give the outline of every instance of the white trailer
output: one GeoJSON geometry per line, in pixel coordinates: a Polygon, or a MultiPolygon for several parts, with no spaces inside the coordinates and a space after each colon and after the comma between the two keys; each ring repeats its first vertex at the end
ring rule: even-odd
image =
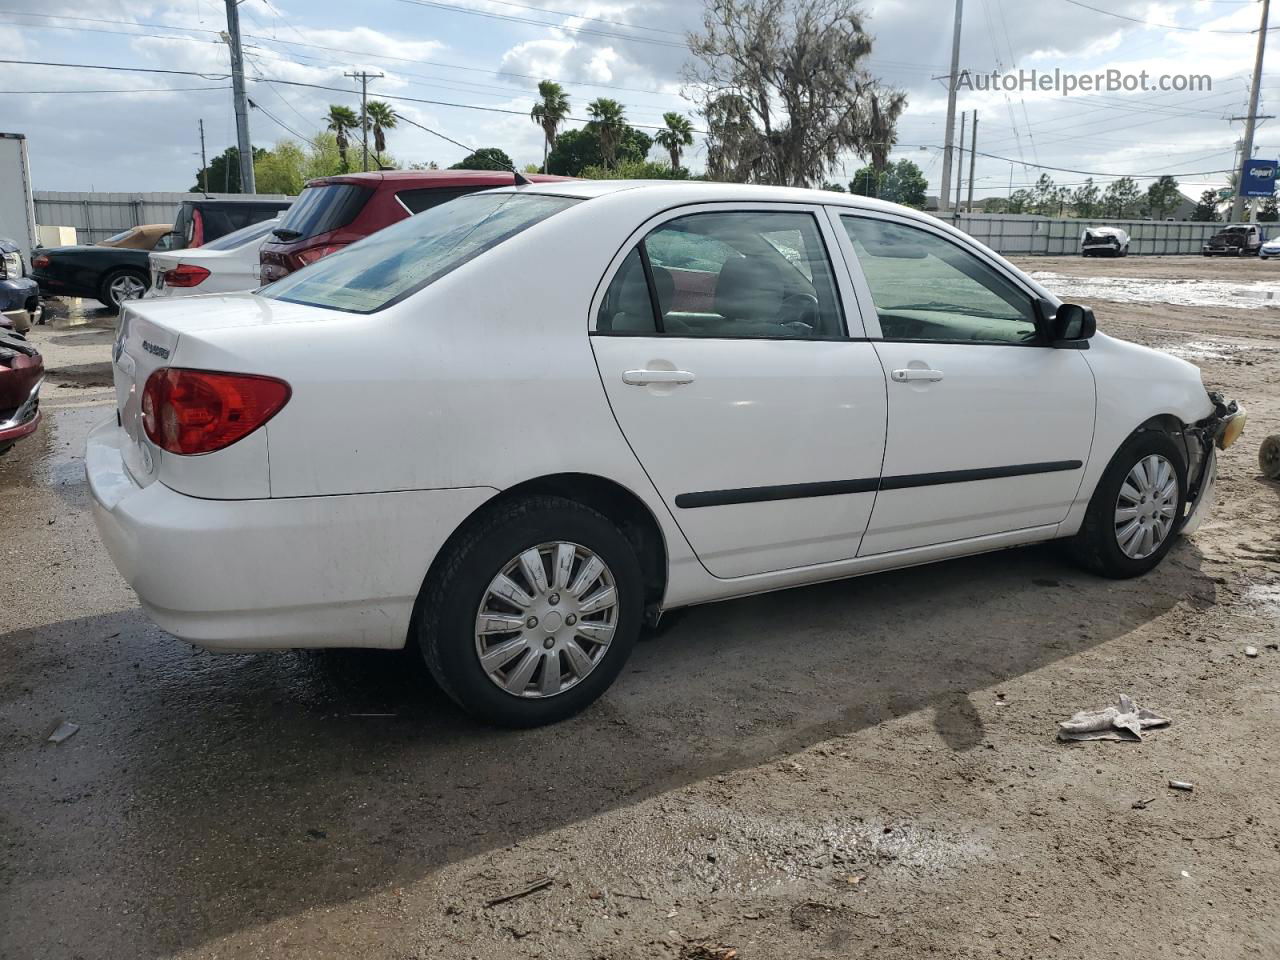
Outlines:
{"type": "Polygon", "coordinates": [[[11,239],[17,243],[26,263],[30,263],[32,249],[38,244],[26,138],[22,133],[0,133],[0,239],[11,239]]]}

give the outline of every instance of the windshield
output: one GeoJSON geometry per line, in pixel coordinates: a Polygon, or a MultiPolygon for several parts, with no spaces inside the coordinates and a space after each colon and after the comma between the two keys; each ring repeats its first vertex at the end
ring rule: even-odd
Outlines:
{"type": "Polygon", "coordinates": [[[562,197],[504,192],[473,194],[430,209],[384,229],[261,290],[262,295],[278,299],[359,313],[373,312],[414,293],[517,234],[580,201],[562,197]]]}
{"type": "Polygon", "coordinates": [[[234,231],[204,245],[202,249],[212,251],[222,251],[235,249],[243,245],[262,238],[278,225],[279,221],[272,219],[250,225],[234,231]]]}
{"type": "Polygon", "coordinates": [[[276,228],[276,235],[286,242],[309,238],[338,229],[352,222],[373,194],[373,189],[358,185],[338,183],[306,187],[276,228]]]}

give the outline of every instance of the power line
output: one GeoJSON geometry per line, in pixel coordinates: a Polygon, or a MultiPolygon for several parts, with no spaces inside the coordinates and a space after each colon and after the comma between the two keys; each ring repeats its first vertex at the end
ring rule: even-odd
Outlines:
{"type": "Polygon", "coordinates": [[[296,137],[306,142],[315,148],[320,149],[319,145],[313,140],[305,135],[301,134],[285,123],[264,107],[256,102],[249,98],[248,102],[250,107],[261,112],[278,125],[296,137]]]}
{"type": "Polygon", "coordinates": [[[91,89],[83,90],[79,89],[37,90],[4,90],[0,93],[11,95],[41,95],[64,94],[89,95],[166,93],[177,92],[213,91],[214,90],[225,91],[231,88],[225,85],[216,86],[186,87],[162,87],[118,89],[91,89]]]}
{"type": "MultiPolygon", "coordinates": [[[[1098,13],[1153,28],[1175,30],[1190,32],[1201,32],[1219,34],[1249,35],[1257,33],[1257,30],[1226,30],[1153,23],[1137,18],[1091,6],[1078,0],[1064,0],[1072,5],[1098,13]]],[[[1267,30],[1280,29],[1278,26],[1267,30]]]]}

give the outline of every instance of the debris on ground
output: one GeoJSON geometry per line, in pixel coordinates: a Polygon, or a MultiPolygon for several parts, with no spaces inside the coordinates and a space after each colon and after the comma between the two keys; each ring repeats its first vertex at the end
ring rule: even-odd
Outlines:
{"type": "Polygon", "coordinates": [[[1189,792],[1194,789],[1193,784],[1189,782],[1170,779],[1168,783],[1170,788],[1172,789],[1189,792]]]}
{"type": "Polygon", "coordinates": [[[1145,809],[1158,798],[1154,797],[1151,797],[1134,801],[1132,805],[1132,809],[1141,810],[1145,809]]]}
{"type": "Polygon", "coordinates": [[[521,888],[488,900],[484,904],[486,908],[517,899],[522,898],[552,885],[553,881],[552,877],[544,876],[521,888]]]}
{"type": "Polygon", "coordinates": [[[48,737],[48,742],[56,744],[60,744],[76,734],[80,728],[78,724],[63,719],[48,737]]]}
{"type": "Polygon", "coordinates": [[[1068,720],[1059,723],[1058,739],[1064,741],[1108,740],[1141,742],[1141,730],[1170,725],[1170,720],[1136,704],[1128,695],[1122,694],[1115,705],[1076,713],[1068,720]]]}
{"type": "Polygon", "coordinates": [[[1259,655],[1256,647],[1250,646],[1246,646],[1244,650],[1244,656],[1251,658],[1255,658],[1259,655]]]}
{"type": "Polygon", "coordinates": [[[739,951],[734,947],[702,943],[686,947],[681,956],[681,960],[736,960],[739,951]]]}

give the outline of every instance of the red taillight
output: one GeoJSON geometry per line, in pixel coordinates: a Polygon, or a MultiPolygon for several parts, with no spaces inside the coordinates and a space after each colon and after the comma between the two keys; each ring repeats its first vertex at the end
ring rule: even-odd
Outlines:
{"type": "Polygon", "coordinates": [[[51,259],[48,255],[42,254],[38,254],[32,258],[32,266],[36,268],[44,268],[49,266],[51,259]]]}
{"type": "Polygon", "coordinates": [[[165,285],[172,287],[195,287],[205,280],[210,274],[209,270],[200,266],[185,264],[180,265],[165,272],[163,276],[165,285]]]}
{"type": "Polygon", "coordinates": [[[209,453],[229,446],[265,424],[286,404],[291,394],[291,387],[282,380],[263,376],[212,372],[179,368],[163,368],[151,374],[145,385],[142,401],[143,425],[147,436],[156,445],[169,452],[185,455],[209,453]]]}
{"type": "Polygon", "coordinates": [[[343,248],[347,244],[331,244],[327,245],[322,245],[297,251],[294,255],[299,262],[301,266],[306,266],[335,252],[343,248]]]}

